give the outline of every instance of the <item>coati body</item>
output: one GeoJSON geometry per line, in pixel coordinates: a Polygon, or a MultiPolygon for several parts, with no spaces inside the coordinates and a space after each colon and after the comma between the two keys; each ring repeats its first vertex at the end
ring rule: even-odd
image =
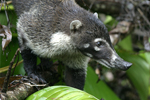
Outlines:
{"type": "Polygon", "coordinates": [[[108,67],[116,68],[125,70],[129,68],[132,64],[122,60],[116,53],[113,48],[106,28],[104,24],[99,20],[96,14],[93,14],[85,10],[77,5],[74,0],[32,0],[28,1],[24,0],[13,0],[16,10],[19,16],[18,22],[17,24],[18,36],[21,52],[22,57],[24,61],[24,67],[29,76],[42,82],[46,82],[40,75],[36,70],[36,57],[40,57],[41,63],[48,64],[44,66],[50,67],[49,60],[50,58],[57,59],[63,62],[66,67],[65,74],[65,81],[67,85],[71,86],[76,88],[83,89],[86,73],[87,66],[89,58],[93,58],[98,62],[108,67]],[[22,8],[19,9],[20,5],[17,4],[23,4],[22,8]]]}

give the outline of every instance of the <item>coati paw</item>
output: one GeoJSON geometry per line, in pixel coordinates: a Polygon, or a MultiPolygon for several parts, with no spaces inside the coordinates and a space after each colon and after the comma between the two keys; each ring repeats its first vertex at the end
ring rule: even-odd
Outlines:
{"type": "Polygon", "coordinates": [[[27,76],[35,80],[39,83],[45,84],[48,83],[44,80],[46,79],[44,79],[39,75],[33,74],[33,73],[27,76]]]}

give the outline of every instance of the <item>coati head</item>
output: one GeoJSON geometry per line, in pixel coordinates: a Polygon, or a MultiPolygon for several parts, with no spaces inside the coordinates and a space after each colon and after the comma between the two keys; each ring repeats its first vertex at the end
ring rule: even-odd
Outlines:
{"type": "Polygon", "coordinates": [[[109,68],[115,68],[123,70],[126,70],[133,64],[125,61],[121,58],[118,55],[115,51],[110,41],[110,38],[106,28],[104,24],[98,19],[98,15],[96,13],[90,17],[88,15],[87,19],[85,15],[84,19],[86,20],[73,20],[70,24],[71,35],[72,39],[75,44],[76,48],[80,51],[85,55],[96,60],[99,63],[109,68]],[[90,22],[90,24],[88,23],[86,22],[90,22]]]}

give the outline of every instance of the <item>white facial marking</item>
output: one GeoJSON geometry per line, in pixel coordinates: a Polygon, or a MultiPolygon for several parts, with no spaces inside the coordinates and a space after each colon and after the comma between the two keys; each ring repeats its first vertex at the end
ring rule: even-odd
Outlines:
{"type": "Polygon", "coordinates": [[[95,42],[102,41],[102,39],[101,38],[97,38],[93,41],[95,42]]]}
{"type": "Polygon", "coordinates": [[[87,53],[85,54],[89,57],[93,57],[93,55],[89,53],[87,53]]]}
{"type": "MultiPolygon", "coordinates": [[[[114,62],[117,58],[117,55],[113,49],[112,47],[111,49],[111,47],[107,41],[101,38],[97,38],[93,41],[96,42],[97,42],[101,41],[105,43],[107,47],[107,49],[111,50],[112,55],[109,57],[111,57],[111,61],[109,62],[108,62],[105,60],[104,59],[98,60],[96,61],[98,62],[105,66],[110,68],[111,66],[111,68],[115,67],[114,62]]],[[[101,50],[99,49],[101,48],[95,47],[93,48],[97,51],[101,50]]]]}
{"type": "MultiPolygon", "coordinates": [[[[115,66],[110,65],[106,60],[102,59],[102,62],[106,64],[106,68],[107,67],[109,66],[113,67],[115,66]]],[[[110,68],[111,67],[109,67],[109,68],[110,68]]]]}
{"type": "Polygon", "coordinates": [[[106,45],[111,49],[112,49],[106,40],[105,40],[101,38],[97,38],[93,41],[95,42],[99,42],[100,41],[105,42],[106,45]]]}
{"type": "Polygon", "coordinates": [[[108,68],[110,68],[110,67],[106,65],[106,64],[99,60],[97,60],[97,62],[103,65],[108,68]]]}
{"type": "Polygon", "coordinates": [[[100,51],[101,49],[96,46],[94,47],[95,51],[100,51]]]}
{"type": "Polygon", "coordinates": [[[112,57],[112,59],[114,62],[117,57],[114,53],[113,53],[111,59],[112,57]]]}
{"type": "Polygon", "coordinates": [[[91,44],[84,44],[84,48],[88,48],[90,45],[91,44]]]}

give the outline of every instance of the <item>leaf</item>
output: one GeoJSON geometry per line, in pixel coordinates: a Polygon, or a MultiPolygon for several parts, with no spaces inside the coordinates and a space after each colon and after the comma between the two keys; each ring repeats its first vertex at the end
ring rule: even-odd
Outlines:
{"type": "Polygon", "coordinates": [[[139,100],[147,100],[148,94],[148,88],[149,84],[148,86],[149,80],[149,65],[143,58],[138,55],[134,55],[127,52],[125,52],[119,51],[118,53],[123,59],[132,63],[133,63],[133,64],[129,70],[127,70],[127,74],[132,83],[137,90],[139,95],[141,99],[139,100]]]}
{"type": "MultiPolygon", "coordinates": [[[[132,51],[133,47],[132,49],[132,42],[131,41],[132,39],[130,35],[128,36],[117,44],[117,45],[123,49],[128,51],[132,51]]],[[[116,45],[115,48],[117,47],[116,45]]]]}
{"type": "Polygon", "coordinates": [[[120,35],[118,34],[110,34],[110,38],[111,42],[113,45],[117,44],[117,42],[118,42],[120,38],[119,39],[120,35]]]}
{"type": "Polygon", "coordinates": [[[131,25],[131,23],[126,21],[122,21],[118,23],[115,29],[111,30],[109,33],[109,34],[113,34],[118,33],[119,34],[120,33],[124,34],[128,33],[129,29],[131,25]]]}
{"type": "Polygon", "coordinates": [[[86,92],[91,94],[96,97],[100,99],[103,98],[105,100],[120,100],[112,90],[105,84],[102,80],[97,83],[96,83],[98,78],[97,75],[96,75],[91,67],[88,67],[86,80],[84,89],[86,92]]]}
{"type": "MultiPolygon", "coordinates": [[[[9,80],[9,88],[10,86],[11,88],[10,84],[11,85],[10,83],[14,81],[14,80],[18,80],[22,78],[22,76],[11,76],[9,80]]],[[[0,77],[0,91],[2,87],[4,82],[5,77],[0,77]]]]}
{"type": "Polygon", "coordinates": [[[0,25],[0,37],[1,35],[3,37],[2,42],[2,50],[4,50],[8,45],[10,43],[12,39],[12,34],[10,30],[7,26],[3,25],[0,25]]]}
{"type": "Polygon", "coordinates": [[[149,87],[149,97],[150,95],[150,85],[149,87]]]}
{"type": "Polygon", "coordinates": [[[49,100],[47,99],[52,100],[60,100],[58,99],[67,100],[98,100],[97,98],[85,92],[71,87],[65,86],[53,86],[51,87],[45,88],[29,96],[26,100],[49,100]]]}
{"type": "MultiPolygon", "coordinates": [[[[0,68],[0,73],[2,73],[8,70],[9,66],[5,66],[7,67],[0,68]]],[[[23,60],[22,60],[18,62],[17,66],[18,66],[23,63],[23,60]]],[[[13,64],[12,68],[14,68],[16,64],[17,63],[13,64]]]]}
{"type": "Polygon", "coordinates": [[[1,3],[0,4],[1,5],[3,6],[0,6],[0,10],[5,10],[5,8],[6,7],[7,10],[14,10],[14,8],[12,4],[11,5],[12,1],[7,1],[5,5],[6,6],[4,7],[4,3],[5,2],[1,3]]]}
{"type": "Polygon", "coordinates": [[[106,24],[112,21],[114,19],[110,16],[106,16],[106,21],[105,19],[104,24],[106,24]]]}
{"type": "MultiPolygon", "coordinates": [[[[8,7],[5,8],[9,10],[14,10],[14,6],[9,4],[8,7]]],[[[5,10],[4,6],[2,6],[1,10],[5,10]]]]}
{"type": "MultiPolygon", "coordinates": [[[[143,52],[145,53],[140,53],[140,56],[144,58],[149,64],[150,67],[150,52],[143,52]]],[[[150,70],[150,69],[149,68],[149,70],[150,70]]]]}

